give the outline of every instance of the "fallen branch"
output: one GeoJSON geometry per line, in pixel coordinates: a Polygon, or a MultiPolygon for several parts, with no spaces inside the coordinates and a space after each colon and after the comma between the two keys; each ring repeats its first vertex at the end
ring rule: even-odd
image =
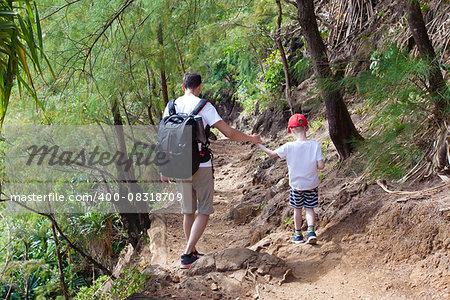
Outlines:
{"type": "Polygon", "coordinates": [[[246,271],[244,275],[245,277],[249,277],[248,275],[249,273],[252,277],[251,278],[254,285],[255,283],[255,299],[261,299],[261,297],[259,291],[259,285],[257,281],[257,275],[251,271],[251,269],[249,263],[247,263],[247,266],[246,271]]]}
{"type": "Polygon", "coordinates": [[[450,185],[449,183],[445,183],[441,185],[430,188],[424,190],[418,191],[392,191],[388,189],[385,181],[383,180],[377,180],[376,183],[385,191],[390,194],[403,195],[415,195],[428,192],[434,190],[439,189],[445,187],[449,187],[450,185]]]}

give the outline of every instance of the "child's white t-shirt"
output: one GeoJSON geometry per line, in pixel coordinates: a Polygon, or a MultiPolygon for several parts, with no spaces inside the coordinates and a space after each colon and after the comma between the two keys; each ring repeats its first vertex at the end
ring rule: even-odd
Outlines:
{"type": "Polygon", "coordinates": [[[299,141],[289,142],[276,149],[275,151],[280,158],[286,157],[289,173],[289,183],[292,188],[298,190],[310,190],[316,188],[319,184],[319,179],[318,175],[317,162],[324,159],[319,142],[308,140],[305,141],[299,141]]]}
{"type": "MultiPolygon", "coordinates": [[[[184,96],[177,98],[175,102],[175,109],[177,113],[183,113],[190,114],[195,108],[201,99],[193,95],[184,95],[184,96]]],[[[205,129],[207,125],[213,126],[216,123],[222,119],[218,113],[213,105],[209,101],[203,108],[198,115],[202,117],[202,119],[205,129]]],[[[212,166],[211,160],[207,161],[209,162],[201,163],[199,167],[208,167],[212,166]]],[[[168,107],[167,105],[164,111],[163,117],[169,116],[168,107]]]]}

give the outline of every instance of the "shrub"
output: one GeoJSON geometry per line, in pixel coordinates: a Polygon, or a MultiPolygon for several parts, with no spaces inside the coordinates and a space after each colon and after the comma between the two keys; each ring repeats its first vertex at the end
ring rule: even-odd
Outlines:
{"type": "Polygon", "coordinates": [[[425,62],[412,57],[405,51],[400,50],[394,45],[388,48],[385,52],[375,51],[371,57],[372,62],[370,66],[371,72],[363,74],[349,80],[344,80],[347,89],[362,96],[366,100],[365,104],[373,117],[369,123],[368,138],[360,144],[361,165],[370,179],[383,178],[397,180],[402,178],[410,169],[422,160],[425,152],[425,145],[430,144],[427,140],[428,120],[433,110],[433,101],[427,91],[425,85],[429,71],[429,67],[425,62]]]}

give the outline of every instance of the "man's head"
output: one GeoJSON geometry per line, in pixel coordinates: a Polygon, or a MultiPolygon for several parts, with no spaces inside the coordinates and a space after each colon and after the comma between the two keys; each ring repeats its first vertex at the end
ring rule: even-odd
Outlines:
{"type": "Polygon", "coordinates": [[[197,73],[192,72],[188,72],[184,74],[183,79],[182,85],[184,90],[191,89],[189,90],[194,90],[200,87],[202,83],[201,75],[197,73]]]}
{"type": "Polygon", "coordinates": [[[308,123],[305,117],[301,114],[293,114],[295,115],[291,116],[288,122],[288,132],[291,133],[293,129],[295,132],[304,131],[305,133],[308,129],[308,123]]]}

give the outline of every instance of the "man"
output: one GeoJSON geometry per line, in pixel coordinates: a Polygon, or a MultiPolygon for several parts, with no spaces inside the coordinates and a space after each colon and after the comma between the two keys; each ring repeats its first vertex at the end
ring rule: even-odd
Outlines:
{"type": "MultiPolygon", "coordinates": [[[[200,164],[199,170],[192,176],[192,181],[188,181],[177,182],[178,188],[183,195],[182,208],[182,212],[184,216],[183,224],[187,245],[184,253],[181,257],[181,268],[189,268],[191,264],[197,260],[201,254],[195,249],[196,244],[202,235],[205,229],[209,219],[209,215],[213,213],[213,200],[214,186],[212,164],[211,160],[200,164]],[[198,215],[195,214],[198,209],[198,215]]],[[[208,125],[216,128],[227,137],[233,140],[238,141],[250,142],[257,144],[262,142],[259,135],[248,135],[231,127],[225,122],[222,119],[212,104],[208,102],[198,114],[202,119],[205,127],[208,125]]],[[[202,85],[201,75],[195,73],[189,72],[184,75],[182,86],[185,95],[175,100],[176,113],[191,113],[194,109],[201,99],[198,97],[200,93],[202,85]]],[[[164,182],[168,182],[168,178],[162,175],[160,179],[164,182]]],[[[170,115],[166,106],[164,113],[164,117],[170,115]]]]}

